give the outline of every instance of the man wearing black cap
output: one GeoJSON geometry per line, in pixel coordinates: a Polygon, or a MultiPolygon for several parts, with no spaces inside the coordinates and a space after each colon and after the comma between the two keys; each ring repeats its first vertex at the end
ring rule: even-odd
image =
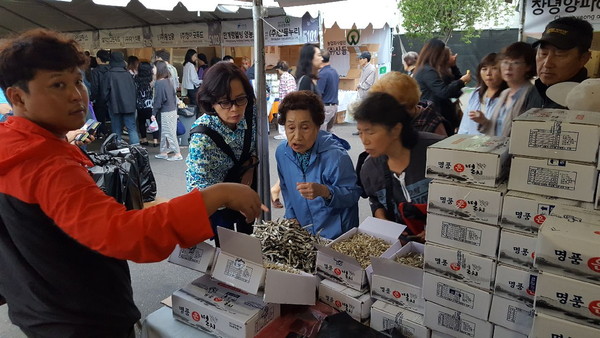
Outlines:
{"type": "Polygon", "coordinates": [[[523,111],[533,108],[566,108],[546,97],[546,91],[549,86],[562,82],[580,82],[588,78],[585,65],[591,57],[590,49],[593,36],[593,28],[589,22],[572,17],[562,17],[551,22],[547,25],[541,39],[535,42],[532,46],[537,47],[536,60],[538,78],[535,82],[535,88],[529,92],[523,105],[523,111]]]}
{"type": "Polygon", "coordinates": [[[361,74],[357,88],[358,94],[358,98],[361,99],[364,97],[375,81],[375,77],[376,73],[375,68],[370,62],[371,56],[370,52],[366,51],[360,54],[359,59],[359,64],[362,70],[361,74]]]}

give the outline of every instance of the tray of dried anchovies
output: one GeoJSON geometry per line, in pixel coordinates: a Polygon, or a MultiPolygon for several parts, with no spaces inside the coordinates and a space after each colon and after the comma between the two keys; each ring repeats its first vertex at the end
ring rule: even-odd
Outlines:
{"type": "Polygon", "coordinates": [[[369,217],[358,227],[350,230],[326,246],[317,244],[318,251],[317,256],[317,273],[323,277],[361,291],[367,289],[371,273],[371,257],[384,257],[388,258],[395,252],[399,250],[401,246],[397,239],[407,226],[392,222],[369,217]]]}

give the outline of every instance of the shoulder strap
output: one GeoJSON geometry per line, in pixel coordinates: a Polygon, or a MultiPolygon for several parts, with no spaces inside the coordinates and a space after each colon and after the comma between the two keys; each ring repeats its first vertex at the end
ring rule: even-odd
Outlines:
{"type": "Polygon", "coordinates": [[[198,125],[190,130],[190,135],[197,133],[202,133],[210,137],[220,149],[233,160],[234,164],[236,164],[239,162],[230,146],[226,143],[221,135],[214,130],[206,126],[202,125],[198,125]]]}
{"type": "Polygon", "coordinates": [[[398,205],[394,199],[393,184],[392,174],[387,164],[386,164],[384,168],[384,177],[386,188],[386,214],[387,218],[391,220],[398,221],[397,216],[396,210],[398,207],[398,205]]]}

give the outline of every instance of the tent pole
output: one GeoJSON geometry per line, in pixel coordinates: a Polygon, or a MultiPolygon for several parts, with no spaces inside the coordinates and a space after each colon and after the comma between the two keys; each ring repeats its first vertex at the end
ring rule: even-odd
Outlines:
{"type": "MultiPolygon", "coordinates": [[[[270,207],[271,203],[270,194],[270,174],[268,140],[268,124],[266,94],[265,67],[264,39],[263,12],[262,0],[253,0],[253,15],[254,37],[254,53],[255,84],[257,116],[257,137],[256,137],[258,157],[260,161],[258,168],[257,179],[258,193],[262,200],[263,204],[270,207]]],[[[271,220],[271,212],[263,212],[259,220],[271,220]]]]}

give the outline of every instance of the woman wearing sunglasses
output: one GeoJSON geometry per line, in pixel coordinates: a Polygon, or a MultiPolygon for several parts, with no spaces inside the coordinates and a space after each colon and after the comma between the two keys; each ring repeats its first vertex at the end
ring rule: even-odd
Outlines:
{"type": "MultiPolygon", "coordinates": [[[[256,115],[254,109],[255,98],[253,89],[243,70],[232,63],[226,62],[220,62],[208,69],[204,76],[203,82],[197,94],[197,103],[204,114],[195,121],[190,131],[189,154],[186,160],[186,188],[188,192],[196,188],[202,189],[221,182],[233,182],[245,184],[255,188],[255,167],[258,162],[256,154],[256,115]]],[[[217,225],[233,229],[236,222],[238,231],[246,233],[252,233],[252,227],[245,222],[245,217],[237,212],[229,209],[222,209],[210,217],[214,230],[217,225]]]]}

